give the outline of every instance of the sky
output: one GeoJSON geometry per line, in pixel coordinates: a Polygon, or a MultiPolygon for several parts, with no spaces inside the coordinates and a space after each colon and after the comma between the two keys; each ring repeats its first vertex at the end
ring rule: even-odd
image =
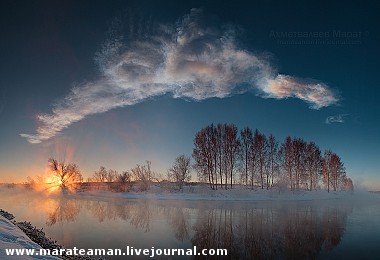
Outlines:
{"type": "Polygon", "coordinates": [[[192,155],[194,133],[212,123],[234,123],[241,129],[246,126],[266,134],[273,133],[281,142],[288,135],[316,142],[322,150],[330,149],[341,156],[348,174],[356,184],[367,188],[380,190],[380,169],[378,165],[380,137],[378,70],[380,51],[379,4],[368,1],[244,1],[18,1],[5,0],[0,3],[0,71],[0,182],[22,182],[29,176],[46,175],[47,158],[54,157],[77,163],[85,177],[89,177],[101,166],[121,172],[149,160],[154,171],[164,175],[178,154],[192,155]]]}

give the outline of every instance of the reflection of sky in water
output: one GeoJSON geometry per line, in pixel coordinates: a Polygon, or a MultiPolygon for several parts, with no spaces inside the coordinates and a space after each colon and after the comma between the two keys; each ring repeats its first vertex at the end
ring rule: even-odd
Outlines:
{"type": "Polygon", "coordinates": [[[379,200],[371,201],[332,200],[288,202],[233,202],[211,201],[204,202],[186,201],[160,201],[112,199],[74,196],[62,197],[46,197],[32,193],[16,192],[11,196],[5,196],[8,191],[0,190],[0,204],[2,208],[15,214],[17,220],[27,220],[37,227],[43,227],[47,235],[68,247],[87,248],[117,248],[126,249],[127,245],[137,248],[192,248],[192,246],[215,248],[227,248],[233,255],[243,259],[254,258],[314,258],[318,256],[322,258],[369,257],[379,253],[380,215],[380,207],[379,200]]]}
{"type": "Polygon", "coordinates": [[[341,242],[336,249],[329,253],[331,254],[322,253],[320,258],[339,259],[379,259],[380,251],[380,194],[377,194],[378,199],[370,202],[357,202],[354,204],[353,211],[350,215],[347,221],[347,228],[341,242]]]}

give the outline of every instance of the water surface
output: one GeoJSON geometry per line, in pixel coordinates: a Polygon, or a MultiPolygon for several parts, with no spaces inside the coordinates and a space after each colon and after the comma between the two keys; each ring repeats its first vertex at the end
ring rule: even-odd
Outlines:
{"type": "Polygon", "coordinates": [[[376,259],[380,254],[380,200],[374,195],[365,199],[355,199],[355,196],[345,199],[305,201],[263,201],[259,202],[183,201],[107,198],[70,195],[48,196],[31,192],[0,189],[0,207],[13,213],[18,221],[25,220],[31,221],[35,226],[44,229],[47,235],[69,248],[119,248],[125,250],[128,245],[137,248],[180,248],[187,249],[196,246],[200,249],[205,248],[226,248],[229,254],[226,259],[340,259],[376,259]]]}

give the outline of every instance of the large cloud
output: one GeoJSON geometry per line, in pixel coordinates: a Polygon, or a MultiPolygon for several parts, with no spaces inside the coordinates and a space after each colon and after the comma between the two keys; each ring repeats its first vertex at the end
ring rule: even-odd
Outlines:
{"type": "Polygon", "coordinates": [[[224,30],[203,26],[202,11],[198,9],[193,9],[175,26],[158,26],[154,34],[123,43],[122,36],[113,34],[105,43],[102,49],[96,56],[96,60],[99,65],[102,76],[101,80],[90,82],[74,87],[68,95],[54,105],[51,113],[36,115],[40,124],[35,134],[20,134],[31,143],[38,143],[51,138],[75,122],[82,120],[88,115],[102,113],[114,108],[128,106],[141,102],[148,98],[170,93],[175,98],[184,98],[200,101],[211,97],[223,98],[239,93],[253,91],[266,98],[282,99],[291,97],[300,99],[309,103],[311,108],[316,109],[329,106],[335,103],[339,100],[325,83],[311,82],[290,76],[278,74],[266,58],[243,49],[237,47],[234,35],[234,30],[230,27],[224,30]]]}

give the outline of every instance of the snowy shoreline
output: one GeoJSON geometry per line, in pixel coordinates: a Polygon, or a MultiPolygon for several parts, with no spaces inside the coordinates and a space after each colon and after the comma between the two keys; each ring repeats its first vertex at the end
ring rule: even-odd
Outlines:
{"type": "MultiPolygon", "coordinates": [[[[7,212],[0,209],[0,258],[5,259],[10,256],[6,256],[6,249],[32,249],[39,250],[44,247],[37,243],[27,236],[26,232],[21,229],[18,224],[21,222],[16,223],[14,220],[12,223],[11,219],[13,219],[13,215],[7,212]]],[[[56,257],[50,256],[28,256],[17,256],[17,259],[50,259],[52,260],[61,259],[56,257]]],[[[41,239],[40,243],[47,238],[45,237],[41,239]]]]}
{"type": "MultiPolygon", "coordinates": [[[[18,222],[14,221],[14,215],[4,210],[0,209],[0,259],[5,259],[9,257],[6,253],[6,249],[33,249],[37,250],[44,249],[60,249],[65,248],[46,236],[42,229],[35,228],[30,222],[18,222]]],[[[87,257],[77,256],[63,256],[59,258],[54,256],[40,255],[26,256],[28,255],[17,255],[17,259],[27,260],[32,259],[36,259],[57,260],[61,259],[68,260],[87,260],[92,258],[87,257]]]]}

